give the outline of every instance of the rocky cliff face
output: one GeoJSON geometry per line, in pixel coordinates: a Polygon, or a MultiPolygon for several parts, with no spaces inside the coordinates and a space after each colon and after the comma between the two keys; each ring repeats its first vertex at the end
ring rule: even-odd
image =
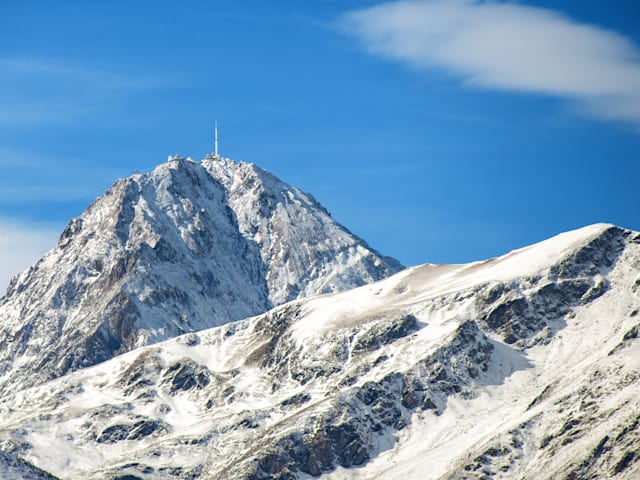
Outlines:
{"type": "Polygon", "coordinates": [[[222,159],[197,162],[177,157],[152,171],[117,181],[105,195],[96,200],[82,216],[71,221],[56,247],[32,268],[13,279],[0,307],[0,389],[41,382],[106,360],[137,347],[255,315],[284,302],[317,293],[335,292],[381,279],[403,268],[397,261],[380,255],[339,225],[311,197],[253,165],[222,159]]]}
{"type": "Polygon", "coordinates": [[[38,387],[5,394],[0,405],[0,448],[64,478],[193,479],[290,479],[316,477],[339,479],[510,478],[637,478],[640,473],[640,377],[640,234],[608,225],[595,225],[483,262],[466,265],[424,265],[406,270],[384,280],[346,292],[293,301],[259,316],[144,347],[38,387]]]}
{"type": "Polygon", "coordinates": [[[207,158],[201,165],[225,188],[228,204],[235,214],[240,232],[258,246],[263,264],[267,266],[266,279],[270,302],[274,305],[316,294],[342,291],[379,280],[403,268],[396,260],[382,256],[368,247],[366,243],[332,220],[327,211],[310,195],[285,184],[269,173],[252,164],[240,163],[225,159],[212,160],[207,158]]]}

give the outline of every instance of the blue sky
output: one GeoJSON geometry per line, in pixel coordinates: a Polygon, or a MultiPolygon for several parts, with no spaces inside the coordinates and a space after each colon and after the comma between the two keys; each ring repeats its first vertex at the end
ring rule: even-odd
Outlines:
{"type": "Polygon", "coordinates": [[[640,176],[640,4],[637,0],[523,1],[518,2],[449,0],[389,3],[370,1],[240,1],[68,2],[2,1],[0,38],[0,279],[26,267],[54,244],[59,231],[119,177],[151,169],[175,152],[198,159],[212,149],[212,123],[220,122],[222,155],[255,163],[313,195],[343,224],[382,252],[409,264],[471,261],[491,257],[569,229],[605,221],[640,230],[638,183],[640,176]]]}

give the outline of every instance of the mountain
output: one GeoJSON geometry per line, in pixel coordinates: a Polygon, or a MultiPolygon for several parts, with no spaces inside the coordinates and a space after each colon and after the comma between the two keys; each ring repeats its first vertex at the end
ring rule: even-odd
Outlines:
{"type": "Polygon", "coordinates": [[[13,279],[0,305],[0,389],[35,384],[110,359],[114,355],[190,332],[197,331],[262,313],[279,304],[310,295],[341,291],[378,280],[402,269],[398,261],[382,256],[336,222],[313,198],[254,165],[210,157],[199,163],[177,156],[150,172],[119,180],[66,228],[55,248],[30,269],[13,279]]]}
{"type": "Polygon", "coordinates": [[[640,478],[640,233],[600,223],[486,261],[462,265],[426,265],[410,268],[381,281],[347,291],[293,301],[257,316],[140,348],[41,385],[5,393],[0,404],[0,449],[64,479],[306,479],[319,476],[332,479],[533,479],[640,478]]]}

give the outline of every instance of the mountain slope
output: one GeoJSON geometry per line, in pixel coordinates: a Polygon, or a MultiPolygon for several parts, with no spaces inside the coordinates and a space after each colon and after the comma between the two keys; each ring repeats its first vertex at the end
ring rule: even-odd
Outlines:
{"type": "Polygon", "coordinates": [[[397,261],[381,256],[330,218],[326,211],[305,194],[252,165],[221,159],[199,163],[176,157],[151,172],[119,180],[80,217],[71,221],[54,249],[29,270],[14,278],[0,304],[0,336],[7,341],[0,343],[0,388],[40,382],[111,358],[116,353],[261,313],[280,303],[315,293],[339,291],[377,280],[403,268],[397,261]]]}
{"type": "Polygon", "coordinates": [[[0,404],[0,446],[64,478],[203,478],[290,479],[321,475],[336,479],[359,478],[421,479],[428,478],[637,478],[640,473],[640,340],[640,234],[608,225],[594,225],[497,258],[467,265],[424,265],[406,270],[379,282],[346,292],[291,302],[259,316],[136,350],[99,365],[76,372],[42,386],[6,394],[0,404]]]}
{"type": "Polygon", "coordinates": [[[254,165],[225,159],[206,159],[201,163],[209,173],[225,187],[228,204],[235,213],[240,231],[259,246],[263,262],[268,268],[266,278],[271,304],[276,305],[295,299],[317,294],[342,291],[374,281],[399,271],[402,267],[397,261],[388,257],[382,257],[368,247],[364,241],[354,236],[342,226],[331,220],[327,211],[311,196],[285,184],[269,173],[254,165]]]}

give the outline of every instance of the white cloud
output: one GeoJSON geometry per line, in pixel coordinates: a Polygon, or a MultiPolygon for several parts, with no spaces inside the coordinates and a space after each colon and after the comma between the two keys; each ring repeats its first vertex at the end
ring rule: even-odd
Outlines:
{"type": "Polygon", "coordinates": [[[51,225],[44,225],[40,224],[26,225],[10,219],[0,219],[0,298],[4,294],[12,276],[27,269],[43,256],[47,251],[54,247],[60,234],[59,229],[51,225]]]}
{"type": "Polygon", "coordinates": [[[339,22],[341,28],[358,39],[371,53],[407,63],[421,69],[443,69],[463,79],[468,86],[544,94],[576,100],[583,112],[607,119],[622,120],[640,124],[640,49],[624,36],[597,26],[579,23],[555,11],[510,3],[475,0],[430,0],[387,3],[345,14],[339,22]]]}

